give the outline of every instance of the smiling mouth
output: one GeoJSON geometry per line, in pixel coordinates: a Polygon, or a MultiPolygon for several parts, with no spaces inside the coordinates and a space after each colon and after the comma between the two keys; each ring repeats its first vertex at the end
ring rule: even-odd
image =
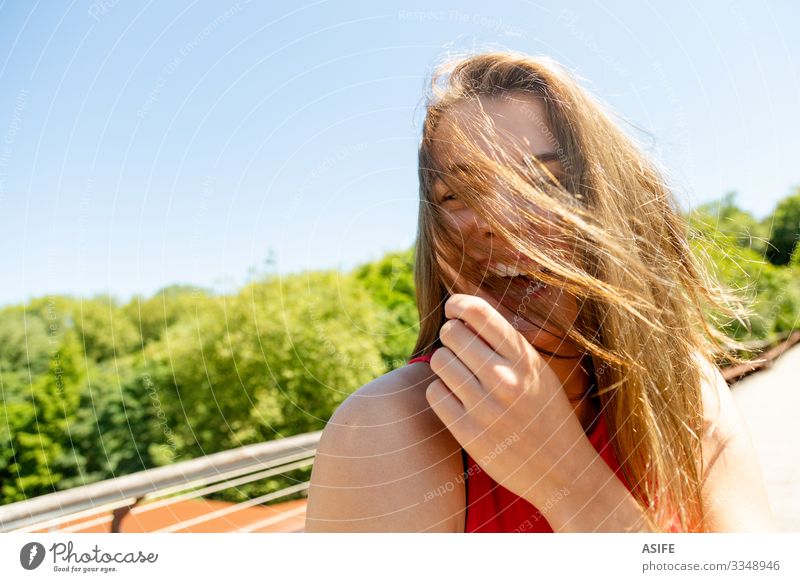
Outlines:
{"type": "Polygon", "coordinates": [[[522,269],[498,262],[491,262],[484,266],[488,271],[493,274],[509,281],[509,285],[519,290],[526,295],[538,295],[548,286],[535,276],[538,271],[542,272],[547,271],[544,269],[527,272],[522,269]]]}
{"type": "Polygon", "coordinates": [[[506,291],[499,293],[495,293],[487,289],[487,292],[491,295],[498,301],[502,301],[512,295],[511,290],[515,291],[518,296],[527,296],[531,299],[537,298],[544,294],[548,287],[544,282],[523,274],[519,275],[501,275],[502,278],[508,281],[508,286],[506,291]]]}
{"type": "Polygon", "coordinates": [[[512,277],[526,274],[522,269],[498,262],[492,262],[487,264],[486,263],[486,268],[491,272],[500,277],[512,277]]]}

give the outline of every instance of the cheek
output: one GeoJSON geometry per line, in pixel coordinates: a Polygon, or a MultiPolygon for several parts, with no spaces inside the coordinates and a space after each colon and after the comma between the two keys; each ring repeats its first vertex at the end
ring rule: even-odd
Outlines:
{"type": "Polygon", "coordinates": [[[576,297],[562,289],[557,289],[555,292],[555,304],[560,320],[566,324],[571,325],[577,320],[578,314],[578,306],[576,297]]]}
{"type": "Polygon", "coordinates": [[[549,210],[538,209],[533,212],[541,217],[541,222],[532,222],[529,226],[528,234],[530,235],[533,241],[540,245],[555,249],[570,251],[571,244],[567,239],[558,225],[559,221],[557,215],[549,210]]]}
{"type": "Polygon", "coordinates": [[[438,266],[441,273],[441,281],[450,293],[465,293],[466,291],[463,284],[463,279],[459,273],[455,269],[448,265],[437,259],[438,266]]]}
{"type": "Polygon", "coordinates": [[[443,215],[444,220],[448,227],[455,233],[464,233],[468,227],[469,223],[471,219],[470,212],[462,209],[458,209],[454,210],[450,209],[445,211],[443,215]]]}

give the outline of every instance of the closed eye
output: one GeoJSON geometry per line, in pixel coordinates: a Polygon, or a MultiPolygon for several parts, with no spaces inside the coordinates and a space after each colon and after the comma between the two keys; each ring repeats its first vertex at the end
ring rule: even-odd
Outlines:
{"type": "MultiPolygon", "coordinates": [[[[447,193],[440,198],[440,204],[443,204],[451,200],[457,200],[457,197],[451,193],[447,193]]],[[[554,174],[555,179],[557,180],[559,184],[564,185],[566,179],[566,175],[554,174]]]]}

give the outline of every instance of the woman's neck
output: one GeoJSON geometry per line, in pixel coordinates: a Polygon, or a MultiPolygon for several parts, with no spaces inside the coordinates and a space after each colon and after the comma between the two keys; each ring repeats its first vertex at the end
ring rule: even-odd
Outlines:
{"type": "Polygon", "coordinates": [[[583,363],[582,358],[567,359],[551,357],[545,357],[547,362],[561,382],[563,388],[572,405],[576,415],[579,419],[585,432],[589,432],[599,411],[595,403],[595,399],[590,397],[589,390],[595,380],[593,376],[583,363]]]}

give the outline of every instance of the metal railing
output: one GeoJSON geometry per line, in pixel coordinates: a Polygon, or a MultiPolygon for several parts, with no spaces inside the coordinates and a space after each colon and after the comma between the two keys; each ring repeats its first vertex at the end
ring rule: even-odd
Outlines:
{"type": "MultiPolygon", "coordinates": [[[[110,522],[109,532],[118,532],[122,518],[143,500],[149,502],[136,508],[137,513],[155,510],[180,501],[197,498],[226,489],[313,464],[315,453],[322,431],[316,431],[221,452],[167,466],[155,468],[6,505],[0,507],[0,532],[25,532],[42,530],[70,532],[110,522]],[[96,518],[69,527],[63,524],[96,515],[96,518]]],[[[216,510],[157,530],[161,532],[177,531],[257,505],[266,503],[308,489],[309,482],[305,482],[216,510]]],[[[275,517],[252,524],[239,531],[253,531],[269,524],[275,517]]]]}
{"type": "MultiPolygon", "coordinates": [[[[322,430],[247,446],[46,495],[0,507],[0,532],[26,532],[42,530],[72,532],[109,523],[109,532],[119,532],[122,518],[135,508],[137,515],[183,501],[197,498],[299,468],[312,465],[322,430]],[[97,516],[76,524],[68,522],[97,516]]],[[[723,375],[730,384],[748,374],[768,366],[787,349],[800,342],[800,330],[766,341],[749,343],[747,348],[763,352],[749,364],[723,369],[723,375]]],[[[310,483],[302,482],[283,489],[227,506],[156,530],[160,532],[174,532],[306,490],[310,483]]],[[[254,522],[235,531],[255,531],[305,510],[301,508],[254,522]]]]}
{"type": "Polygon", "coordinates": [[[732,366],[722,369],[722,375],[730,385],[750,374],[768,368],[786,351],[800,342],[800,330],[781,333],[771,339],[746,342],[748,350],[757,353],[756,357],[746,363],[732,366]]]}

